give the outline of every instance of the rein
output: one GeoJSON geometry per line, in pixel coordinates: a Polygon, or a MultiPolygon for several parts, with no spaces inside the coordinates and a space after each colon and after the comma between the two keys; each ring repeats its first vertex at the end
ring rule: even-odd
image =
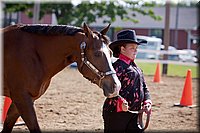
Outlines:
{"type": "MultiPolygon", "coordinates": [[[[112,71],[103,72],[99,71],[89,60],[88,62],[86,55],[85,57],[85,52],[84,51],[86,47],[86,43],[84,42],[83,41],[80,45],[81,53],[81,61],[82,61],[80,66],[82,69],[83,64],[84,64],[99,77],[99,87],[101,84],[102,79],[106,78],[104,77],[106,76],[114,74],[117,74],[111,70],[112,71]]],[[[94,82],[97,80],[94,78],[93,82],[94,82]]]]}

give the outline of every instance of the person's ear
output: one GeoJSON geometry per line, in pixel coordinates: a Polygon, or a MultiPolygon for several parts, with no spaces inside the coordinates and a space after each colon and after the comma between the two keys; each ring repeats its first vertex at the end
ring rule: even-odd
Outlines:
{"type": "Polygon", "coordinates": [[[121,51],[121,52],[125,52],[125,47],[123,46],[120,47],[121,51]]]}

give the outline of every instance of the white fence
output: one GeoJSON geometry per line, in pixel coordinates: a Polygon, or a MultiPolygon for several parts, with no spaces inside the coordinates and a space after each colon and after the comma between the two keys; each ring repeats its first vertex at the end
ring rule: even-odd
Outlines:
{"type": "MultiPolygon", "coordinates": [[[[176,64],[181,65],[194,66],[198,66],[198,63],[190,62],[185,62],[179,61],[169,60],[153,59],[136,59],[136,62],[141,62],[154,63],[158,63],[158,62],[162,64],[176,64]]],[[[152,50],[142,49],[138,49],[138,53],[144,53],[155,54],[159,56],[160,54],[160,56],[165,54],[168,55],[180,55],[184,53],[182,51],[174,50],[176,51],[171,50],[173,51],[167,50],[169,51],[163,50],[158,51],[160,50],[152,50]]]]}

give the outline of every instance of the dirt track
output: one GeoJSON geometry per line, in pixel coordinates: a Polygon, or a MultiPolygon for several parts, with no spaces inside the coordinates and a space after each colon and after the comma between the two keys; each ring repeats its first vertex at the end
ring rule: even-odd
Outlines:
{"type": "MultiPolygon", "coordinates": [[[[103,102],[105,98],[104,97],[101,89],[87,80],[83,78],[81,74],[75,69],[66,68],[61,72],[54,77],[49,88],[45,94],[39,99],[35,102],[35,106],[38,119],[42,131],[67,131],[65,132],[72,131],[99,131],[103,131],[103,125],[102,114],[101,116],[103,102]]],[[[194,108],[182,107],[174,107],[173,104],[180,101],[185,80],[185,78],[169,77],[162,77],[162,83],[156,83],[152,82],[154,76],[145,76],[146,80],[152,96],[153,105],[152,110],[153,110],[150,125],[146,131],[198,131],[198,107],[194,108]]],[[[192,82],[193,88],[193,96],[194,104],[197,104],[197,86],[198,80],[193,78],[192,82]]],[[[27,131],[27,126],[16,126],[13,131],[27,131]]]]}

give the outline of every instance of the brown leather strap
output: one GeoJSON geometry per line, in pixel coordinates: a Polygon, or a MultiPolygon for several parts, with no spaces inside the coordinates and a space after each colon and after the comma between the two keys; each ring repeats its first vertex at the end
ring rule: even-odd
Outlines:
{"type": "MultiPolygon", "coordinates": [[[[147,116],[145,125],[144,127],[143,120],[143,112],[147,111],[145,110],[147,109],[141,109],[138,111],[134,111],[128,110],[128,112],[138,114],[138,116],[137,123],[139,128],[145,130],[148,126],[150,121],[150,117],[151,115],[149,111],[147,114],[147,116]]],[[[121,97],[120,94],[119,97],[121,97]]]]}
{"type": "Polygon", "coordinates": [[[138,118],[137,123],[139,128],[144,130],[148,127],[150,120],[150,115],[151,117],[150,113],[147,113],[147,116],[145,125],[144,127],[143,118],[143,114],[144,110],[140,110],[138,116],[138,118]]]}

